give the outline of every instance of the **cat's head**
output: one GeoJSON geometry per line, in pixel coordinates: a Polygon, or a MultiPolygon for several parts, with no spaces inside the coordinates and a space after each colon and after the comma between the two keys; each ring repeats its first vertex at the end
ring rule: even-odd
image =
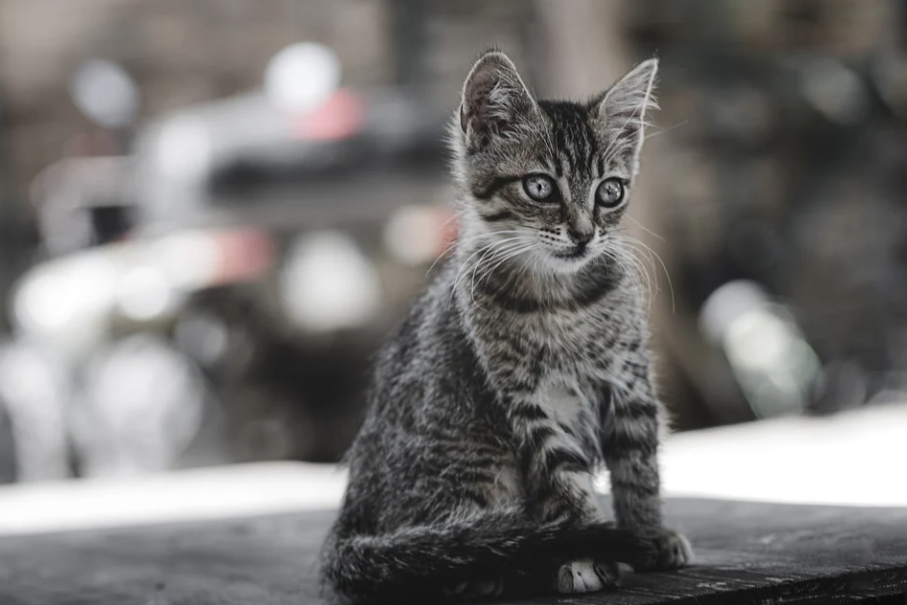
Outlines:
{"type": "Polygon", "coordinates": [[[511,60],[500,51],[488,51],[475,63],[463,86],[461,103],[451,128],[455,175],[465,199],[464,236],[490,239],[512,256],[522,255],[536,261],[533,265],[561,272],[573,272],[607,252],[609,240],[624,213],[638,168],[647,112],[655,106],[653,91],[658,65],[655,59],[644,61],[598,96],[585,103],[555,102],[536,99],[524,83],[511,60]]]}

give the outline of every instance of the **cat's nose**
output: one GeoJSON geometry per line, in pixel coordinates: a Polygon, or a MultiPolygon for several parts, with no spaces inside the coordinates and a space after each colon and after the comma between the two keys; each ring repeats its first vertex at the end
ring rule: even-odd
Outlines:
{"type": "Polygon", "coordinates": [[[575,244],[583,246],[589,243],[592,239],[594,235],[594,229],[587,229],[569,228],[567,232],[569,237],[575,244]]]}

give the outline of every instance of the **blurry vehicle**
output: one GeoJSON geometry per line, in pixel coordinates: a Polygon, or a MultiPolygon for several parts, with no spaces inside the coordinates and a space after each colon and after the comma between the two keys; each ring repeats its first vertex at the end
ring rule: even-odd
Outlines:
{"type": "Polygon", "coordinates": [[[104,157],[79,157],[64,159],[48,167],[37,176],[32,186],[31,197],[42,238],[41,252],[44,259],[57,257],[120,240],[128,235],[135,220],[134,159],[126,156],[108,156],[104,157]]]}
{"type": "Polygon", "coordinates": [[[59,166],[56,179],[45,178],[39,190],[48,257],[20,280],[13,303],[17,351],[54,359],[43,366],[61,387],[43,394],[47,407],[61,411],[77,472],[87,475],[128,473],[238,460],[273,459],[336,460],[358,428],[371,355],[388,329],[400,319],[431,264],[443,254],[455,234],[442,144],[446,115],[415,89],[399,87],[364,91],[336,88],[304,108],[284,105],[270,93],[252,93],[160,117],[139,132],[132,156],[59,166]],[[84,195],[73,195],[71,185],[90,181],[84,195]]]}
{"type": "Polygon", "coordinates": [[[171,116],[150,128],[139,144],[142,232],[147,236],[184,230],[209,237],[227,233],[217,246],[222,260],[212,274],[210,287],[197,289],[174,326],[175,341],[223,386],[219,396],[230,413],[231,440],[239,445],[243,457],[292,457],[313,460],[335,460],[346,448],[358,425],[370,357],[387,331],[400,318],[424,279],[428,268],[451,242],[454,228],[442,141],[446,116],[415,89],[402,87],[368,91],[336,90],[315,107],[301,111],[284,110],[262,93],[171,116]],[[192,163],[174,161],[185,149],[194,149],[192,163]],[[258,268],[245,267],[250,259],[262,259],[258,268]]]}

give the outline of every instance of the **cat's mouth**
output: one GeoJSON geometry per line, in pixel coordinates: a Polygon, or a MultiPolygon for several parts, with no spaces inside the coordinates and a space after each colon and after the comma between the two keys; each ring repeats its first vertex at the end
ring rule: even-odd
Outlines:
{"type": "Polygon", "coordinates": [[[557,258],[567,260],[576,260],[584,258],[587,254],[587,244],[579,244],[566,251],[562,251],[554,252],[553,255],[557,258]]]}

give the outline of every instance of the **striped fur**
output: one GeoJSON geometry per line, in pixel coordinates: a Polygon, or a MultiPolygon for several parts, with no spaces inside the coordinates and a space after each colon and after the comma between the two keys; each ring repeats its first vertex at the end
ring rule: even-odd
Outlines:
{"type": "Polygon", "coordinates": [[[614,177],[629,190],[637,173],[646,112],[652,107],[656,61],[644,62],[599,97],[583,104],[534,100],[507,56],[493,50],[479,59],[465,82],[460,111],[451,126],[455,181],[461,193],[461,233],[454,256],[438,273],[379,355],[365,421],[346,458],[351,478],[341,511],[323,550],[322,571],[328,593],[351,601],[403,601],[497,595],[588,592],[616,585],[618,560],[641,570],[678,567],[692,555],[686,539],[662,525],[657,454],[662,408],[653,389],[643,293],[628,266],[630,256],[617,232],[627,199],[607,207],[595,201],[599,183],[614,177]],[[611,471],[616,528],[607,522],[592,491],[592,474],[602,464],[611,471]],[[558,194],[544,203],[531,199],[521,185],[526,174],[548,175],[558,194]]]}

